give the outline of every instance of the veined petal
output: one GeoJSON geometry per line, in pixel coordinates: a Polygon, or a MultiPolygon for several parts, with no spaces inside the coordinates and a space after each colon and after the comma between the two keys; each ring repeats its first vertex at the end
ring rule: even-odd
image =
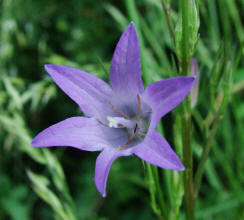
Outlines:
{"type": "Polygon", "coordinates": [[[66,66],[61,65],[57,65],[47,64],[45,68],[57,85],[72,99],[77,103],[85,114],[90,117],[95,116],[101,119],[101,116],[103,119],[105,113],[108,108],[109,110],[108,101],[111,94],[111,89],[109,85],[102,80],[97,77],[78,69],[66,66]]]}
{"type": "Polygon", "coordinates": [[[140,144],[133,148],[132,152],[139,157],[144,160],[152,164],[162,168],[176,170],[184,170],[184,167],[180,161],[178,157],[164,138],[155,130],[154,131],[147,135],[147,136],[144,141],[140,144]]]}
{"type": "Polygon", "coordinates": [[[139,46],[138,38],[136,32],[134,24],[130,23],[122,35],[116,47],[113,57],[110,70],[110,80],[112,88],[115,92],[128,95],[127,99],[131,97],[131,96],[136,97],[137,94],[141,94],[143,91],[143,83],[141,77],[140,51],[139,46]]]}
{"type": "Polygon", "coordinates": [[[35,147],[41,147],[64,146],[69,146],[77,148],[81,150],[90,151],[97,151],[110,146],[119,146],[124,143],[128,139],[128,135],[117,130],[105,127],[99,123],[96,119],[92,118],[78,117],[72,117],[53,125],[39,133],[36,137],[32,140],[31,145],[35,147]]]}
{"type": "Polygon", "coordinates": [[[162,117],[177,106],[187,95],[190,91],[194,83],[195,78],[193,77],[181,76],[183,77],[176,77],[163,80],[149,84],[144,93],[143,94],[143,99],[152,109],[152,113],[150,126],[150,130],[151,130],[156,127],[161,118],[162,117]]]}
{"type": "Polygon", "coordinates": [[[118,150],[118,148],[105,148],[99,155],[96,160],[95,177],[95,183],[98,190],[100,194],[104,197],[106,196],[106,185],[108,174],[110,170],[110,168],[114,160],[121,156],[128,156],[132,154],[130,151],[131,150],[118,150]]]}

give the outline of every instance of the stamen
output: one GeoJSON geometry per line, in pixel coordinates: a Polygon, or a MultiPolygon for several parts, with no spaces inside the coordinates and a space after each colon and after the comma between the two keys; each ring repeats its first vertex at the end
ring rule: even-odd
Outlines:
{"type": "Polygon", "coordinates": [[[138,107],[136,118],[136,120],[139,120],[140,119],[141,111],[141,100],[139,95],[137,95],[138,107]]]}
{"type": "Polygon", "coordinates": [[[137,134],[141,136],[145,136],[147,134],[139,131],[136,131],[136,135],[137,134]]]}
{"type": "Polygon", "coordinates": [[[130,144],[133,140],[134,136],[132,135],[131,135],[126,143],[126,144],[120,146],[119,149],[120,150],[124,149],[124,148],[130,144]]]}
{"type": "Polygon", "coordinates": [[[109,104],[114,111],[118,113],[123,117],[128,120],[131,120],[130,117],[125,114],[119,110],[115,107],[109,102],[109,104]]]}

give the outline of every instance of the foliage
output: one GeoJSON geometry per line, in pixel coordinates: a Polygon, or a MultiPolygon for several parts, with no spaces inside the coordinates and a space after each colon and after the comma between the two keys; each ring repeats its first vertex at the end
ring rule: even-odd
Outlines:
{"type": "MultiPolygon", "coordinates": [[[[29,143],[32,137],[44,128],[70,116],[82,114],[76,106],[54,84],[42,67],[46,63],[69,65],[94,73],[108,81],[109,63],[116,43],[121,33],[130,21],[134,20],[140,38],[143,78],[146,83],[179,74],[180,57],[179,52],[182,46],[174,44],[168,21],[169,16],[173,30],[180,34],[181,7],[177,1],[167,0],[164,8],[161,0],[89,1],[79,1],[75,0],[63,1],[0,0],[0,24],[0,219],[26,220],[31,219],[87,219],[91,220],[120,219],[157,219],[154,213],[166,216],[170,219],[185,219],[185,210],[182,200],[184,192],[183,187],[182,173],[158,169],[144,164],[135,157],[118,159],[113,166],[108,179],[108,197],[104,200],[98,194],[93,183],[95,155],[68,148],[50,149],[42,149],[32,148],[29,143]],[[147,177],[151,175],[158,178],[162,192],[162,198],[158,197],[158,184],[147,177]]],[[[244,180],[244,148],[244,105],[243,101],[244,81],[244,69],[243,56],[244,34],[243,0],[198,0],[199,7],[195,10],[200,14],[200,26],[198,38],[196,27],[192,24],[193,40],[195,47],[191,46],[193,56],[198,60],[200,79],[199,95],[196,106],[192,109],[193,135],[192,147],[194,156],[193,164],[196,181],[198,181],[200,161],[206,160],[202,182],[196,202],[196,219],[244,219],[244,196],[242,188],[244,180]],[[209,157],[200,157],[206,153],[210,152],[209,157]]],[[[182,154],[181,137],[182,133],[181,116],[183,106],[166,116],[158,128],[181,156],[182,154]]],[[[197,16],[191,11],[192,16],[197,16]]]]}

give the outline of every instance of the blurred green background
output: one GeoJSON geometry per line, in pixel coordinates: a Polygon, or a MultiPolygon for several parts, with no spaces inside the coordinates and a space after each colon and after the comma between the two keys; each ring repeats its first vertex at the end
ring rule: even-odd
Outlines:
{"type": "MultiPolygon", "coordinates": [[[[46,0],[0,0],[0,219],[26,220],[31,219],[86,219],[90,220],[121,219],[138,219],[142,220],[157,219],[151,209],[149,191],[143,163],[136,157],[121,158],[113,164],[108,180],[107,190],[109,196],[104,200],[97,192],[93,181],[96,153],[89,153],[70,148],[34,149],[29,144],[32,138],[43,129],[66,118],[82,114],[76,104],[57,88],[42,66],[47,63],[60,64],[77,67],[108,80],[109,68],[114,48],[122,32],[130,21],[134,21],[140,38],[143,78],[150,82],[177,75],[178,64],[175,60],[175,54],[166,18],[160,0],[93,1],[89,0],[50,1],[46,0]]],[[[201,189],[196,205],[196,219],[244,219],[244,70],[243,53],[244,31],[244,0],[199,0],[200,20],[200,37],[194,55],[199,64],[200,84],[198,101],[193,113],[193,137],[194,166],[197,162],[208,135],[208,128],[204,128],[219,100],[210,98],[212,90],[217,98],[224,90],[224,84],[218,85],[228,62],[233,66],[233,80],[230,98],[212,145],[212,150],[208,159],[201,189]]],[[[163,119],[164,135],[174,148],[175,137],[173,130],[174,112],[169,114],[163,119]]],[[[174,26],[178,21],[180,15],[178,1],[167,1],[171,6],[171,16],[174,26]]],[[[164,177],[167,171],[161,171],[162,175],[162,190],[168,192],[164,177]]],[[[180,219],[185,219],[183,213],[180,219]]]]}

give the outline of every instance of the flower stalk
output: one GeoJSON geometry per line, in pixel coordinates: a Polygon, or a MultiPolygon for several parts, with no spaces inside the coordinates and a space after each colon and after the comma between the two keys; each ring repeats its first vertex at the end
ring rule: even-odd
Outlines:
{"type": "MultiPolygon", "coordinates": [[[[169,8],[164,0],[162,0],[162,5],[167,18],[167,20],[172,40],[174,44],[175,50],[179,63],[179,71],[180,75],[190,75],[190,61],[196,47],[197,42],[199,37],[198,31],[200,24],[199,14],[198,7],[198,2],[195,0],[183,0],[180,2],[181,6],[181,15],[176,23],[175,30],[173,30],[169,12],[169,8]]],[[[194,202],[193,169],[192,136],[192,127],[191,104],[191,99],[189,95],[184,102],[182,108],[183,114],[181,122],[182,124],[182,135],[183,159],[185,168],[184,177],[184,187],[185,199],[186,215],[188,220],[194,219],[194,202]]],[[[178,207],[176,204],[175,208],[178,207]]]]}
{"type": "MultiPolygon", "coordinates": [[[[192,128],[191,107],[190,96],[188,96],[185,101],[183,105],[183,112],[184,112],[182,120],[182,127],[183,131],[182,135],[183,151],[183,162],[185,167],[184,178],[185,204],[187,220],[194,220],[194,205],[193,182],[193,170],[192,147],[192,128]]],[[[190,58],[189,43],[188,41],[189,37],[189,23],[188,25],[189,19],[189,8],[190,0],[183,0],[182,3],[182,42],[181,47],[182,45],[181,60],[181,66],[180,71],[181,75],[189,75],[190,58]]]]}

